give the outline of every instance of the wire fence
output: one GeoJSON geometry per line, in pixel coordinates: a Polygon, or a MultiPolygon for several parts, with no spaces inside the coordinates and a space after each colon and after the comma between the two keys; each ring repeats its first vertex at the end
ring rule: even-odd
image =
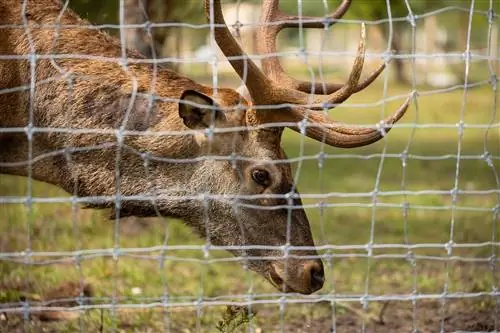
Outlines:
{"type": "MultiPolygon", "coordinates": [[[[199,99],[184,101],[170,81],[193,88],[195,84],[166,75],[162,65],[174,63],[213,87],[216,103],[225,98],[224,83],[245,84],[245,80],[228,79],[230,68],[215,39],[214,8],[210,9],[208,24],[157,22],[126,23],[126,1],[119,1],[119,23],[94,26],[73,24],[70,1],[46,1],[0,4],[0,28],[8,46],[0,55],[0,141],[5,152],[0,152],[0,206],[4,213],[0,221],[0,331],[28,331],[42,328],[55,331],[275,332],[373,332],[500,332],[499,250],[500,180],[500,123],[497,111],[499,54],[499,10],[494,1],[464,1],[417,13],[418,1],[385,2],[386,20],[335,19],[336,24],[310,34],[302,26],[278,55],[285,57],[285,68],[308,80],[328,82],[334,66],[337,76],[346,78],[353,61],[361,23],[368,25],[367,68],[383,62],[389,66],[373,85],[332,110],[329,115],[385,134],[377,144],[347,151],[306,138],[306,129],[325,125],[287,120],[250,126],[246,123],[188,129],[177,115],[181,104],[216,110],[199,99]],[[150,37],[155,29],[166,26],[207,32],[209,54],[200,57],[191,52],[175,57],[136,58],[126,50],[126,29],[144,29],[150,37]],[[299,284],[304,260],[322,259],[326,282],[315,294],[285,293],[271,284],[299,284]],[[444,30],[444,43],[465,31],[464,49],[420,46],[450,19],[442,14],[465,15],[467,26],[444,30]],[[271,166],[271,175],[294,184],[286,189],[255,190],[248,167],[271,166]],[[410,97],[410,109],[386,136],[384,118],[410,97]],[[257,133],[270,133],[277,128],[298,127],[300,133],[285,132],[279,139],[288,157],[270,141],[262,142],[257,133]],[[99,39],[110,43],[111,51],[102,45],[87,53],[98,28],[113,31],[120,39],[99,39]],[[402,85],[394,81],[396,60],[403,61],[408,82],[402,85]],[[262,266],[273,260],[285,263],[279,278],[262,266]],[[113,84],[130,93],[123,105],[104,96],[119,97],[113,84]],[[393,41],[403,36],[402,51],[394,52],[393,41]],[[428,72],[436,72],[440,86],[433,85],[428,72]],[[201,75],[189,65],[206,64],[201,75]],[[398,5],[406,9],[403,16],[393,16],[398,5]],[[332,36],[344,42],[328,48],[332,36]],[[460,67],[461,78],[446,79],[460,67]],[[310,224],[315,243],[306,240],[310,224]],[[147,110],[135,116],[145,99],[147,110]],[[477,35],[486,36],[483,43],[472,40],[477,35]],[[370,44],[378,30],[379,43],[370,44]],[[55,184],[65,192],[38,181],[55,184]],[[305,208],[309,222],[300,215],[305,208]],[[139,128],[147,117],[147,129],[139,128]],[[36,9],[48,17],[37,17],[36,9]],[[379,30],[387,27],[386,38],[379,30]]],[[[237,19],[227,24],[238,31],[260,24],[237,19]]],[[[220,105],[230,120],[241,110],[241,104],[220,105]]],[[[253,108],[276,112],[291,104],[257,105],[253,108]]],[[[299,19],[310,2],[299,0],[296,7],[299,19]]],[[[250,59],[259,62],[266,56],[247,51],[250,59]]],[[[244,2],[238,1],[233,7],[242,15],[244,2]]],[[[330,12],[326,0],[320,22],[330,12]]],[[[251,70],[245,60],[244,77],[251,70]]]]}

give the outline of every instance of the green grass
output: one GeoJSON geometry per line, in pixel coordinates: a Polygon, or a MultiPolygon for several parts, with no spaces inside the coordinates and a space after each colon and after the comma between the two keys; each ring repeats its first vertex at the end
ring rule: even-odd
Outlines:
{"type": "MultiPolygon", "coordinates": [[[[402,248],[374,248],[372,258],[367,258],[365,250],[343,248],[326,251],[327,283],[318,294],[345,297],[367,293],[375,295],[441,294],[446,283],[448,292],[491,292],[494,285],[498,288],[498,268],[494,274],[488,264],[469,261],[449,260],[444,244],[451,240],[458,244],[481,243],[500,239],[500,228],[492,210],[498,203],[498,194],[458,194],[454,210],[451,192],[439,194],[421,192],[417,195],[398,194],[377,196],[378,205],[374,208],[372,198],[364,195],[345,198],[330,196],[304,199],[304,204],[333,203],[334,207],[306,209],[317,245],[416,244],[438,244],[433,248],[417,248],[412,251],[417,258],[413,265],[407,260],[386,256],[405,255],[408,251],[402,248]],[[403,202],[409,204],[406,217],[402,208],[403,202]],[[491,211],[475,211],[467,208],[483,208],[491,211]]],[[[412,128],[416,124],[457,124],[462,110],[466,124],[498,123],[500,116],[492,120],[494,96],[489,86],[469,90],[463,107],[464,90],[418,96],[418,108],[413,104],[400,124],[406,127],[394,129],[386,139],[367,147],[348,150],[334,149],[287,131],[282,142],[289,157],[304,156],[302,161],[293,164],[300,194],[357,193],[399,191],[449,191],[457,185],[460,190],[498,190],[493,170],[484,160],[474,159],[456,160],[458,145],[458,129],[412,128]],[[447,159],[408,159],[404,168],[401,158],[386,156],[407,150],[410,156],[434,157],[451,154],[447,159]],[[328,156],[320,168],[315,155],[324,151],[328,156]],[[348,153],[366,157],[361,159],[337,157],[348,153]]],[[[135,256],[123,254],[117,262],[110,256],[85,257],[78,263],[64,260],[56,264],[36,265],[0,261],[0,303],[15,302],[23,295],[41,299],[53,286],[83,280],[93,285],[95,297],[121,297],[122,304],[144,302],[168,294],[172,302],[181,302],[185,296],[190,299],[224,297],[242,301],[241,294],[252,293],[254,297],[275,291],[266,281],[234,262],[215,262],[211,259],[232,258],[225,252],[212,252],[206,261],[201,250],[167,250],[163,268],[158,257],[159,251],[149,251],[135,256]],[[133,288],[140,288],[142,294],[134,295],[133,288]]],[[[172,219],[122,220],[119,226],[119,238],[115,239],[115,223],[106,219],[102,212],[82,209],[70,204],[34,204],[31,210],[19,204],[2,204],[0,219],[0,253],[22,251],[30,244],[33,251],[47,252],[108,249],[117,245],[122,248],[143,248],[161,245],[203,245],[202,241],[180,222],[172,219]]],[[[175,332],[214,332],[224,317],[225,307],[220,305],[192,307],[121,312],[116,316],[106,309],[103,314],[98,310],[87,311],[79,320],[59,323],[39,324],[49,331],[71,332],[82,327],[91,332],[115,327],[125,332],[161,331],[168,328],[175,332]]],[[[255,306],[257,313],[250,324],[272,331],[291,325],[314,327],[319,322],[325,322],[325,330],[332,325],[332,309],[329,301],[315,304],[286,304],[281,317],[279,303],[255,306]]],[[[380,120],[381,106],[369,108],[338,107],[329,113],[336,119],[350,123],[369,124],[380,120]]],[[[485,129],[465,128],[461,144],[461,155],[481,155],[484,151],[485,129]]],[[[500,254],[498,244],[476,247],[455,247],[451,255],[477,260],[500,254]]],[[[27,179],[2,175],[0,179],[0,196],[25,195],[27,179]]],[[[383,86],[377,85],[351,98],[347,104],[379,102],[383,95],[383,86]]],[[[34,182],[33,194],[36,198],[67,195],[58,188],[34,182]]],[[[487,148],[497,159],[500,154],[499,132],[496,128],[489,131],[487,148]]],[[[487,296],[474,303],[471,312],[492,306],[491,300],[487,296]]],[[[410,93],[410,88],[391,85],[388,90],[391,96],[410,93]]],[[[398,107],[402,99],[385,104],[385,116],[398,107]]],[[[375,314],[382,308],[383,302],[369,303],[368,313],[375,314]]],[[[337,319],[353,310],[339,306],[336,313],[337,319]]],[[[499,161],[494,159],[494,169],[500,174],[499,161]]],[[[53,260],[58,258],[38,258],[35,260],[53,260]]],[[[357,300],[351,305],[359,308],[357,300]]]]}

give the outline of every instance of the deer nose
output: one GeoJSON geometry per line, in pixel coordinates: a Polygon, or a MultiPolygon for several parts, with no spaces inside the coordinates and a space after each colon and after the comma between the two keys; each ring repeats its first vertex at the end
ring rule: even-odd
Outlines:
{"type": "Polygon", "coordinates": [[[304,266],[304,277],[309,280],[309,284],[311,292],[314,292],[322,288],[325,280],[323,266],[322,261],[318,260],[308,262],[304,266]]]}
{"type": "Polygon", "coordinates": [[[271,269],[269,272],[268,278],[275,286],[275,287],[284,292],[298,292],[304,294],[310,294],[322,288],[325,280],[324,273],[323,264],[321,260],[293,261],[294,260],[288,262],[287,267],[288,271],[284,271],[284,263],[279,261],[271,263],[271,269]]]}

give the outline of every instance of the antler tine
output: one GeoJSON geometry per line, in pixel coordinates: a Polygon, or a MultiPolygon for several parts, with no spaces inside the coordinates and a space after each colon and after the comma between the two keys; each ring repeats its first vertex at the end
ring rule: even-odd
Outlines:
{"type": "MultiPolygon", "coordinates": [[[[384,120],[381,124],[385,124],[385,129],[376,129],[357,127],[336,122],[331,119],[324,113],[312,111],[302,108],[295,108],[288,115],[289,119],[295,121],[301,121],[304,119],[317,126],[310,127],[306,127],[305,132],[306,136],[329,145],[341,148],[351,148],[364,146],[375,142],[383,138],[385,134],[389,132],[392,127],[405,113],[409,106],[412,97],[410,96],[400,108],[395,113],[384,120]],[[331,126],[319,126],[316,125],[330,125],[331,126]]],[[[288,127],[293,130],[300,133],[299,127],[288,127]]]]}
{"type": "Polygon", "coordinates": [[[286,15],[277,9],[276,11],[280,18],[282,29],[285,28],[298,27],[302,26],[304,28],[314,28],[321,29],[325,27],[325,24],[335,24],[337,19],[341,18],[346,13],[350,6],[353,0],[343,0],[341,4],[337,8],[334,12],[326,16],[320,21],[321,17],[302,16],[286,15]],[[304,21],[300,24],[300,20],[304,21]]]}
{"type": "MultiPolygon", "coordinates": [[[[337,19],[341,18],[346,12],[351,4],[352,0],[344,0],[333,13],[325,17],[320,21],[318,17],[286,15],[279,10],[279,1],[272,0],[263,4],[261,17],[262,25],[259,30],[259,39],[264,42],[258,45],[259,53],[269,55],[261,61],[264,72],[275,82],[279,82],[280,85],[288,88],[308,93],[321,94],[330,94],[342,88],[343,84],[304,81],[293,78],[286,73],[280,63],[275,51],[277,50],[276,41],[278,33],[285,28],[296,27],[323,29],[327,24],[335,24],[337,19]]],[[[373,82],[384,69],[386,65],[382,64],[378,69],[373,72],[362,82],[356,88],[354,92],[358,92],[373,82]]]]}
{"type": "MultiPolygon", "coordinates": [[[[311,95],[298,90],[291,89],[287,87],[279,86],[274,88],[274,100],[278,103],[287,103],[303,105],[309,105],[309,108],[313,110],[323,110],[325,107],[330,108],[335,107],[335,105],[344,101],[354,93],[358,91],[360,87],[366,87],[367,83],[363,81],[360,85],[359,81],[364,63],[366,34],[365,25],[362,23],[361,36],[359,43],[357,54],[347,82],[334,92],[327,95],[311,95]]],[[[376,76],[380,69],[379,69],[371,76],[376,76]]]]}

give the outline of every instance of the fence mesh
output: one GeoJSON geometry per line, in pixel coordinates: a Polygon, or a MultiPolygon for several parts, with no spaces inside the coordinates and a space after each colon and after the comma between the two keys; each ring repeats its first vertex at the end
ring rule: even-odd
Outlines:
{"type": "MultiPolygon", "coordinates": [[[[47,43],[54,43],[69,30],[83,28],[63,23],[72,2],[63,0],[58,20],[47,23],[41,18],[33,24],[32,1],[23,1],[19,25],[2,17],[5,5],[0,5],[1,30],[9,37],[15,29],[24,31],[25,54],[13,54],[14,46],[0,53],[0,100],[3,105],[0,120],[0,140],[6,151],[0,154],[0,204],[2,208],[0,242],[0,328],[6,332],[35,330],[63,331],[270,332],[334,332],[369,331],[500,332],[499,250],[500,176],[499,118],[497,113],[499,50],[498,4],[493,1],[443,1],[439,7],[420,1],[401,0],[382,3],[383,19],[364,18],[362,14],[334,20],[334,25],[324,18],[338,3],[321,2],[318,21],[326,27],[312,32],[302,27],[280,35],[282,63],[291,74],[314,82],[345,81],[355,56],[361,23],[367,25],[368,45],[366,67],[375,68],[381,61],[389,65],[374,84],[329,112],[332,118],[385,132],[383,119],[411,96],[410,108],[388,135],[374,145],[350,150],[332,148],[303,135],[309,122],[298,123],[302,134],[285,131],[281,141],[288,158],[266,162],[278,166],[290,163],[293,171],[291,177],[298,189],[312,228],[315,247],[291,245],[295,192],[254,194],[219,192],[205,185],[192,190],[175,186],[160,193],[131,192],[129,178],[139,171],[142,182],[155,182],[156,165],[201,163],[212,168],[203,176],[227,182],[228,167],[263,162],[258,154],[240,157],[235,136],[226,139],[234,153],[223,155],[212,153],[218,135],[248,130],[246,126],[199,129],[130,130],[127,125],[133,115],[131,104],[118,127],[107,128],[71,122],[71,105],[78,102],[81,81],[101,86],[109,77],[79,75],[78,64],[87,61],[118,65],[130,78],[124,85],[132,92],[132,99],[146,98],[150,106],[158,102],[183,103],[178,98],[141,90],[140,81],[132,67],[147,64],[153,71],[150,88],[169,84],[160,71],[163,65],[179,66],[187,75],[214,87],[214,97],[220,97],[224,86],[245,85],[245,80],[236,79],[214,38],[215,26],[212,6],[209,23],[149,21],[146,5],[140,8],[145,18],[137,23],[126,22],[128,1],[118,1],[118,24],[83,25],[85,31],[107,29],[121,44],[121,57],[96,54],[40,51],[37,29],[44,28],[53,36],[47,43]],[[202,207],[202,221],[209,234],[223,228],[224,220],[213,221],[213,202],[237,203],[253,216],[278,209],[287,211],[286,242],[270,241],[258,232],[269,227],[250,228],[260,241],[243,245],[196,234],[176,218],[163,216],[160,200],[192,204],[193,210],[202,207]],[[298,257],[292,251],[316,249],[325,266],[324,288],[310,295],[280,292],[252,270],[249,261],[262,261],[251,250],[272,250],[276,260],[298,257]],[[114,160],[105,165],[114,176],[108,179],[95,175],[95,189],[107,181],[114,194],[86,195],[75,185],[71,194],[41,182],[39,168],[50,171],[45,179],[54,179],[65,164],[82,170],[82,156],[94,156],[86,165],[89,174],[78,176],[92,179],[96,159],[106,158],[106,151],[115,151],[114,160]],[[205,34],[204,47],[165,57],[154,43],[149,59],[132,58],[127,50],[127,31],[137,29],[151,40],[158,28],[182,29],[179,45],[191,44],[192,32],[205,34]],[[205,155],[173,157],[161,149],[146,152],[128,143],[131,136],[137,142],[173,140],[193,135],[208,142],[205,155]],[[67,120],[50,123],[51,103],[40,104],[39,88],[64,82],[67,88],[67,120]],[[152,219],[127,217],[126,209],[133,203],[153,207],[152,219]],[[49,64],[58,74],[39,81],[39,67],[49,64]],[[252,200],[286,200],[282,207],[247,204],[252,200]],[[134,155],[140,159],[142,169],[131,170],[122,162],[134,155]],[[22,109],[23,127],[5,115],[22,109]],[[29,74],[27,79],[9,80],[6,71],[29,74]],[[115,207],[112,211],[82,209],[86,206],[115,207]],[[100,135],[108,139],[93,145],[92,138],[100,135]],[[398,84],[399,69],[407,82],[398,84]],[[84,145],[70,145],[77,136],[84,145]],[[243,252],[233,256],[227,250],[243,252]],[[55,138],[59,145],[46,143],[55,138]],[[10,106],[13,97],[19,105],[10,106]]],[[[225,11],[228,24],[254,62],[264,58],[248,47],[264,41],[245,38],[246,29],[258,26],[258,8],[239,1],[222,5],[234,9],[236,19],[225,11]]],[[[312,2],[299,0],[281,4],[294,9],[303,25],[312,2]]],[[[297,126],[292,121],[263,125],[259,128],[297,126]]],[[[380,4],[357,4],[366,13],[380,4]]],[[[276,105],[253,105],[258,109],[278,109],[276,105]]],[[[238,219],[239,224],[251,224],[251,217],[238,219]]],[[[192,16],[203,17],[201,9],[192,16]]]]}

